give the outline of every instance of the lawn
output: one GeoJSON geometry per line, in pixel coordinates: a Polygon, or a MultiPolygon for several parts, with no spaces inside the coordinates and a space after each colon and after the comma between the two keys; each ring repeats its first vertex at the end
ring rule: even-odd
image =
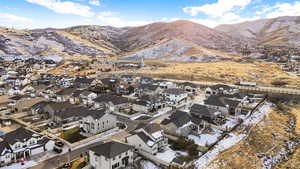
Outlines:
{"type": "Polygon", "coordinates": [[[71,143],[74,143],[80,141],[84,139],[86,139],[86,137],[81,135],[80,132],[80,128],[76,127],[77,128],[73,128],[65,131],[62,131],[61,135],[61,139],[62,138],[67,141],[71,143]]]}
{"type": "Polygon", "coordinates": [[[152,118],[153,117],[147,116],[142,116],[140,117],[134,120],[148,120],[152,118]]]}

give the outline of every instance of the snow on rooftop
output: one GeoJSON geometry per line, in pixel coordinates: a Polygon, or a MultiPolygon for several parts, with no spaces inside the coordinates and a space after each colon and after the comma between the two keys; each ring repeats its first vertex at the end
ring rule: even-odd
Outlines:
{"type": "Polygon", "coordinates": [[[157,139],[163,136],[161,131],[157,131],[157,132],[152,133],[152,136],[156,139],[157,139]]]}
{"type": "Polygon", "coordinates": [[[151,147],[152,146],[156,143],[150,140],[148,140],[147,143],[147,145],[151,147]]]}

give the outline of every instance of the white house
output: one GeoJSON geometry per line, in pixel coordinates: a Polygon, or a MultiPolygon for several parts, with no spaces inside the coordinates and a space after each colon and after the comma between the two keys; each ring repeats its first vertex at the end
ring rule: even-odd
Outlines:
{"type": "Polygon", "coordinates": [[[225,94],[233,94],[238,93],[239,90],[226,85],[218,84],[217,85],[211,86],[206,88],[205,91],[205,96],[208,97],[212,95],[225,94]]]}
{"type": "Polygon", "coordinates": [[[200,129],[201,121],[197,120],[196,119],[191,117],[187,112],[180,111],[176,111],[170,116],[166,119],[161,122],[162,127],[166,133],[177,136],[187,136],[192,133],[197,134],[201,133],[200,132],[200,129]]]}
{"type": "Polygon", "coordinates": [[[148,124],[139,128],[139,125],[138,128],[135,130],[138,132],[143,132],[149,136],[153,140],[157,143],[158,149],[158,151],[163,150],[168,144],[168,140],[164,133],[163,129],[161,128],[159,124],[151,123],[149,124],[148,124]]]}
{"type": "Polygon", "coordinates": [[[170,89],[166,89],[163,93],[163,96],[168,100],[172,102],[173,104],[177,104],[185,100],[186,98],[187,100],[188,93],[183,90],[184,89],[174,88],[168,88],[170,89]]]}
{"type": "Polygon", "coordinates": [[[155,154],[158,152],[158,143],[150,136],[145,133],[146,132],[140,131],[133,135],[127,137],[126,139],[127,143],[133,146],[139,151],[148,152],[146,153],[155,154]]]}
{"type": "Polygon", "coordinates": [[[114,115],[106,113],[104,109],[100,110],[98,110],[90,111],[87,116],[83,117],[82,118],[80,121],[80,127],[83,131],[83,134],[90,135],[95,135],[109,130],[117,127],[116,122],[117,124],[117,119],[114,115]]]}
{"type": "Polygon", "coordinates": [[[91,166],[95,169],[115,169],[124,168],[128,166],[133,163],[133,158],[134,152],[133,154],[134,149],[133,147],[126,144],[121,143],[112,141],[113,142],[108,142],[94,147],[89,150],[89,162],[91,166]]]}
{"type": "Polygon", "coordinates": [[[2,154],[0,154],[1,164],[2,165],[14,162],[19,159],[26,159],[33,155],[35,155],[52,149],[53,145],[49,139],[45,137],[22,127],[11,132],[4,134],[6,135],[1,136],[0,146],[0,150],[2,154]]]}

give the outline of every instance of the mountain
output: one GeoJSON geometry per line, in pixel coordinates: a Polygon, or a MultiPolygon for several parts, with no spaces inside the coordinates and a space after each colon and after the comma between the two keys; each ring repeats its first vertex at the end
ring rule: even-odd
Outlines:
{"type": "Polygon", "coordinates": [[[296,47],[300,47],[300,16],[286,16],[282,17],[268,19],[264,19],[252,21],[229,25],[221,25],[216,27],[215,29],[223,32],[229,34],[234,37],[243,37],[252,39],[257,41],[259,45],[282,46],[296,47]]]}
{"type": "Polygon", "coordinates": [[[208,49],[223,50],[231,50],[233,46],[241,44],[241,38],[236,38],[223,32],[212,29],[205,26],[188,21],[181,20],[169,23],[153,23],[145,26],[133,27],[117,28],[109,26],[99,26],[93,25],[81,26],[77,26],[64,29],[55,29],[51,28],[31,30],[20,30],[5,28],[0,28],[0,55],[25,55],[40,56],[44,55],[75,56],[94,56],[98,57],[117,56],[122,56],[129,57],[135,54],[140,55],[146,54],[146,58],[151,54],[149,57],[157,58],[169,56],[179,56],[186,55],[193,56],[197,54],[203,54],[204,48],[208,49]]]}

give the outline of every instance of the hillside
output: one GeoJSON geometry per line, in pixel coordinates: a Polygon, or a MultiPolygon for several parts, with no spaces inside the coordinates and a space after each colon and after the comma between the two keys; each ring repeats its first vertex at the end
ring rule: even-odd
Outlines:
{"type": "Polygon", "coordinates": [[[222,31],[231,35],[234,37],[244,37],[252,39],[257,41],[259,45],[282,46],[300,47],[300,16],[284,16],[286,17],[281,17],[270,19],[264,19],[252,21],[245,22],[237,24],[227,25],[221,25],[215,28],[217,30],[222,31]]]}
{"type": "Polygon", "coordinates": [[[107,26],[100,26],[92,25],[72,27],[64,29],[49,29],[27,30],[19,30],[4,28],[0,28],[0,55],[28,55],[39,56],[43,55],[74,56],[88,56],[97,57],[118,56],[143,55],[148,53],[155,56],[149,56],[152,58],[163,58],[168,55],[173,57],[180,56],[192,56],[201,54],[201,60],[206,60],[206,54],[203,49],[213,49],[223,51],[232,51],[232,47],[241,44],[240,40],[224,33],[192,22],[180,20],[175,22],[167,23],[155,23],[138,27],[132,27],[118,28],[107,26]]]}

